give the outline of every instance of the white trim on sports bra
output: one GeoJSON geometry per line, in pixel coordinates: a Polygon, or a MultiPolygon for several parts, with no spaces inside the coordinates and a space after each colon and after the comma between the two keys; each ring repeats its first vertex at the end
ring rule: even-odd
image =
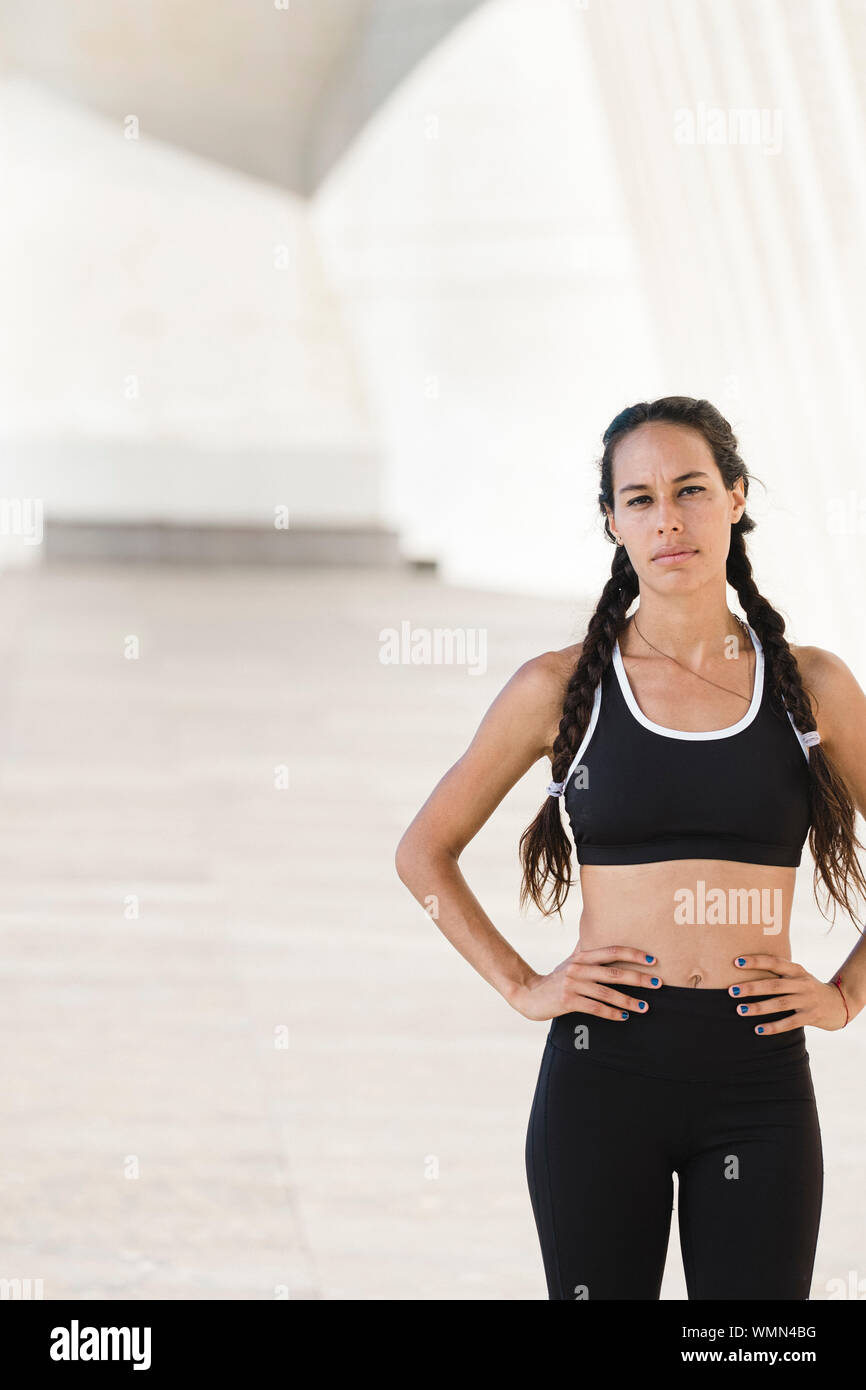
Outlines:
{"type": "Polygon", "coordinates": [[[700,731],[682,731],[659,725],[647,717],[639,707],[630,686],[617,639],[613,653],[613,664],[622,694],[630,711],[637,721],[650,730],[663,736],[688,740],[705,740],[726,738],[735,735],[750,725],[758,713],[763,692],[764,674],[764,657],[761,643],[751,625],[746,624],[755,650],[756,661],[753,692],[749,708],[739,721],[732,725],[718,730],[700,731]]]}
{"type": "Polygon", "coordinates": [[[601,705],[602,683],[600,680],[595,687],[594,701],[589,722],[583,737],[562,784],[563,794],[573,772],[578,764],[587,747],[595,729],[598,719],[601,705]]]}
{"type": "MultiPolygon", "coordinates": [[[[645,716],[638,706],[628,681],[617,639],[613,654],[613,663],[621,690],[631,712],[643,726],[665,736],[690,740],[704,740],[728,737],[739,732],[750,724],[757,715],[763,692],[765,663],[762,645],[754,629],[747,624],[756,655],[756,664],[753,693],[749,708],[741,720],[725,729],[706,731],[678,731],[656,724],[645,716]]],[[[583,756],[595,730],[601,709],[602,686],[601,680],[596,686],[593,705],[588,726],[561,786],[563,795],[572,774],[583,756]]],[[[790,713],[786,710],[787,715],[808,764],[809,746],[804,735],[797,728],[790,713]]]]}

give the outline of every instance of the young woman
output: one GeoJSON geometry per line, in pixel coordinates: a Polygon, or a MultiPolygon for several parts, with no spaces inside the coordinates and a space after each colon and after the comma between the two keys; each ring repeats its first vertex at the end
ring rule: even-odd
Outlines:
{"type": "Polygon", "coordinates": [[[856,854],[855,807],[866,814],[866,696],[843,660],[821,648],[788,646],[784,621],[756,586],[746,550],[748,474],[728,423],[708,401],[671,397],[625,409],[605,431],[599,499],[606,535],[616,547],[610,574],[582,643],[535,657],[519,668],[492,703],[466,752],[438,784],[397,846],[397,874],[419,901],[438,896],[438,926],[461,954],[525,1019],[550,1021],[526,1136],[527,1177],[550,1299],[657,1299],[661,1291],[677,1171],[679,1230],[689,1299],[807,1300],[810,1290],[823,1194],[823,1154],[804,1026],[840,1031],[866,1003],[866,947],[862,936],[831,982],[790,960],[789,923],[796,872],[807,835],[817,878],[856,923],[856,898],[866,885],[856,854]],[[553,771],[542,809],[521,838],[522,908],[530,898],[542,912],[560,910],[569,888],[573,838],[582,896],[578,947],[548,975],[535,972],[497,931],[460,873],[459,855],[513,785],[544,755],[553,771]],[[734,589],[747,621],[729,612],[726,584],[734,589]]]}

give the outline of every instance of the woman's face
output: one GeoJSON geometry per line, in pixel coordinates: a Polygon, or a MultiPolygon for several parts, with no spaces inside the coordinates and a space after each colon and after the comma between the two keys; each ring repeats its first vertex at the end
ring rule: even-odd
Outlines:
{"type": "Polygon", "coordinates": [[[689,592],[725,572],[730,542],[730,528],[746,509],[742,479],[728,492],[705,438],[694,429],[658,421],[645,423],[628,434],[616,447],[613,464],[614,509],[606,508],[612,532],[621,539],[642,586],[665,592],[689,592]],[[672,548],[686,553],[678,558],[664,559],[658,552],[672,548]]]}

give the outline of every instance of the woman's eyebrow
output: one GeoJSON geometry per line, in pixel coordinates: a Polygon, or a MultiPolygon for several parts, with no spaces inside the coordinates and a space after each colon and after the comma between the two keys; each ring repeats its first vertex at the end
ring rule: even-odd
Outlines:
{"type": "MultiPolygon", "coordinates": [[[[648,489],[651,485],[644,483],[635,483],[622,486],[618,490],[619,493],[630,491],[643,491],[648,489]]],[[[673,483],[678,483],[691,478],[708,476],[704,471],[690,471],[672,480],[673,483]]]]}

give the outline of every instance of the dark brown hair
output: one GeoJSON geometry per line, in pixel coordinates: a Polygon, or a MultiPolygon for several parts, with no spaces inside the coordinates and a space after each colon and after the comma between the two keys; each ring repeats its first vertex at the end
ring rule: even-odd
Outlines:
{"type": "MultiPolygon", "coordinates": [[[[628,610],[639,592],[639,581],[624,546],[615,548],[610,575],[588,625],[580,656],[567,686],[558,734],[553,746],[552,779],[563,781],[589,723],[596,686],[612,661],[614,646],[624,626],[628,610]]],[[[830,899],[842,906],[857,923],[850,888],[866,896],[866,884],[855,850],[864,848],[854,834],[855,807],[845,782],[820,744],[809,747],[810,849],[815,862],[813,889],[818,900],[819,875],[830,899]]],[[[801,734],[815,728],[813,709],[794,656],[784,636],[785,621],[756,587],[744,540],[755,524],[745,511],[732,527],[726,569],[727,581],[737,593],[741,607],[763,646],[771,704],[784,718],[786,707],[801,734]]],[[[598,499],[607,538],[615,544],[605,507],[614,508],[612,476],[614,450],[623,437],[647,421],[664,421],[699,431],[708,444],[728,491],[740,479],[747,496],[750,476],[739,454],[737,440],[729,423],[709,401],[675,396],[629,406],[615,417],[604,433],[598,499]]],[[[523,868],[520,908],[531,899],[544,915],[561,910],[571,883],[571,844],[563,824],[559,798],[547,794],[541,810],[520,838],[520,857],[523,868]],[[552,880],[547,907],[542,895],[548,880],[552,880]]]]}

